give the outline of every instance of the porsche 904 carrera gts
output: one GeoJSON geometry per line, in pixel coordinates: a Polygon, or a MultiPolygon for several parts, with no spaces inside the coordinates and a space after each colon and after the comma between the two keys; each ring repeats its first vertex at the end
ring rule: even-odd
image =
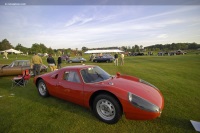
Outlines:
{"type": "Polygon", "coordinates": [[[127,119],[136,120],[147,120],[156,118],[160,116],[162,111],[164,107],[164,99],[161,93],[158,88],[147,82],[143,80],[136,77],[125,75],[118,73],[114,76],[110,75],[98,66],[88,65],[80,65],[76,66],[70,66],[48,73],[38,76],[34,78],[34,82],[37,88],[39,93],[42,97],[46,97],[50,95],[81,105],[92,110],[97,118],[106,123],[111,124],[117,123],[123,114],[124,114],[127,119]]]}

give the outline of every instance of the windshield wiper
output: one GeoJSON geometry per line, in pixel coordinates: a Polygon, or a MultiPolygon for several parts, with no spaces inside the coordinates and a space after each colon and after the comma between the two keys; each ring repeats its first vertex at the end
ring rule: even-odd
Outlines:
{"type": "Polygon", "coordinates": [[[104,79],[100,74],[95,71],[95,72],[97,75],[99,77],[103,79],[104,79]]]}

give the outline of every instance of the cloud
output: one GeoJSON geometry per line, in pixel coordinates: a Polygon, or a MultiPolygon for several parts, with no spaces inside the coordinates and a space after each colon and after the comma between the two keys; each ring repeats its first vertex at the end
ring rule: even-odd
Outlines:
{"type": "Polygon", "coordinates": [[[91,17],[78,16],[74,16],[72,19],[67,22],[66,21],[65,27],[69,27],[73,25],[82,25],[87,23],[93,20],[93,18],[91,17]]]}
{"type": "Polygon", "coordinates": [[[156,37],[159,38],[163,39],[168,38],[168,35],[166,34],[161,34],[156,37]]]}

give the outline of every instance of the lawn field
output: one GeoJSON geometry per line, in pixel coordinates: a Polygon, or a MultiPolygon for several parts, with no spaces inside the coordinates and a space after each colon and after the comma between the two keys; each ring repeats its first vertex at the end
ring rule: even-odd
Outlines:
{"type": "MultiPolygon", "coordinates": [[[[70,132],[92,133],[155,133],[190,133],[195,132],[190,120],[200,121],[200,55],[194,55],[165,56],[157,56],[125,57],[125,66],[114,66],[114,63],[93,63],[88,61],[84,64],[93,64],[98,65],[109,73],[113,75],[117,72],[138,77],[147,81],[159,88],[163,95],[165,100],[165,106],[161,116],[153,120],[144,121],[128,120],[122,115],[122,118],[117,124],[111,125],[106,124],[96,119],[91,111],[75,104],[52,97],[44,98],[40,97],[33,83],[33,78],[32,77],[26,87],[17,87],[11,90],[11,78],[14,76],[8,77],[0,77],[0,133],[10,133],[14,132],[19,133],[36,133],[40,132],[45,133],[66,133],[70,132]]],[[[31,59],[31,56],[19,56],[9,55],[9,60],[3,59],[3,55],[0,55],[0,64],[6,64],[10,63],[17,58],[18,59],[31,59]]],[[[62,66],[76,65],[80,63],[71,64],[63,63],[62,66]]],[[[83,55],[88,60],[90,55],[83,55]]],[[[46,58],[42,58],[45,65],[46,63],[46,58]]]]}

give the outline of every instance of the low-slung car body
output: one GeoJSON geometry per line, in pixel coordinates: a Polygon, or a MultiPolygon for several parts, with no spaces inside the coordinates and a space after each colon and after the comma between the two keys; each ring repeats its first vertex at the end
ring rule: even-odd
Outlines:
{"type": "Polygon", "coordinates": [[[97,56],[99,57],[95,57],[93,60],[93,62],[97,62],[95,63],[100,62],[108,62],[106,63],[110,62],[113,62],[114,60],[114,58],[110,56],[109,57],[107,56],[97,56]]]}
{"type": "Polygon", "coordinates": [[[160,91],[156,87],[149,83],[145,81],[135,77],[126,75],[122,75],[118,72],[115,77],[110,75],[98,66],[88,65],[80,65],[76,66],[70,66],[48,73],[38,76],[34,78],[34,82],[37,88],[39,93],[42,97],[46,97],[50,95],[72,102],[91,109],[94,113],[97,118],[104,122],[109,124],[113,124],[117,122],[121,117],[123,113],[127,119],[136,120],[147,120],[156,118],[160,116],[162,111],[164,107],[164,99],[160,91]]]}
{"type": "Polygon", "coordinates": [[[85,59],[81,57],[77,57],[75,58],[71,58],[66,61],[69,63],[81,63],[86,62],[86,59],[85,59]]]}
{"type": "MultiPolygon", "coordinates": [[[[30,66],[30,61],[28,60],[16,60],[11,63],[12,64],[0,66],[1,67],[0,70],[0,76],[5,76],[18,75],[23,74],[21,73],[25,70],[30,70],[30,72],[32,71],[31,64],[30,66]]],[[[47,66],[43,65],[41,67],[41,72],[46,72],[47,70],[47,66]]]]}

